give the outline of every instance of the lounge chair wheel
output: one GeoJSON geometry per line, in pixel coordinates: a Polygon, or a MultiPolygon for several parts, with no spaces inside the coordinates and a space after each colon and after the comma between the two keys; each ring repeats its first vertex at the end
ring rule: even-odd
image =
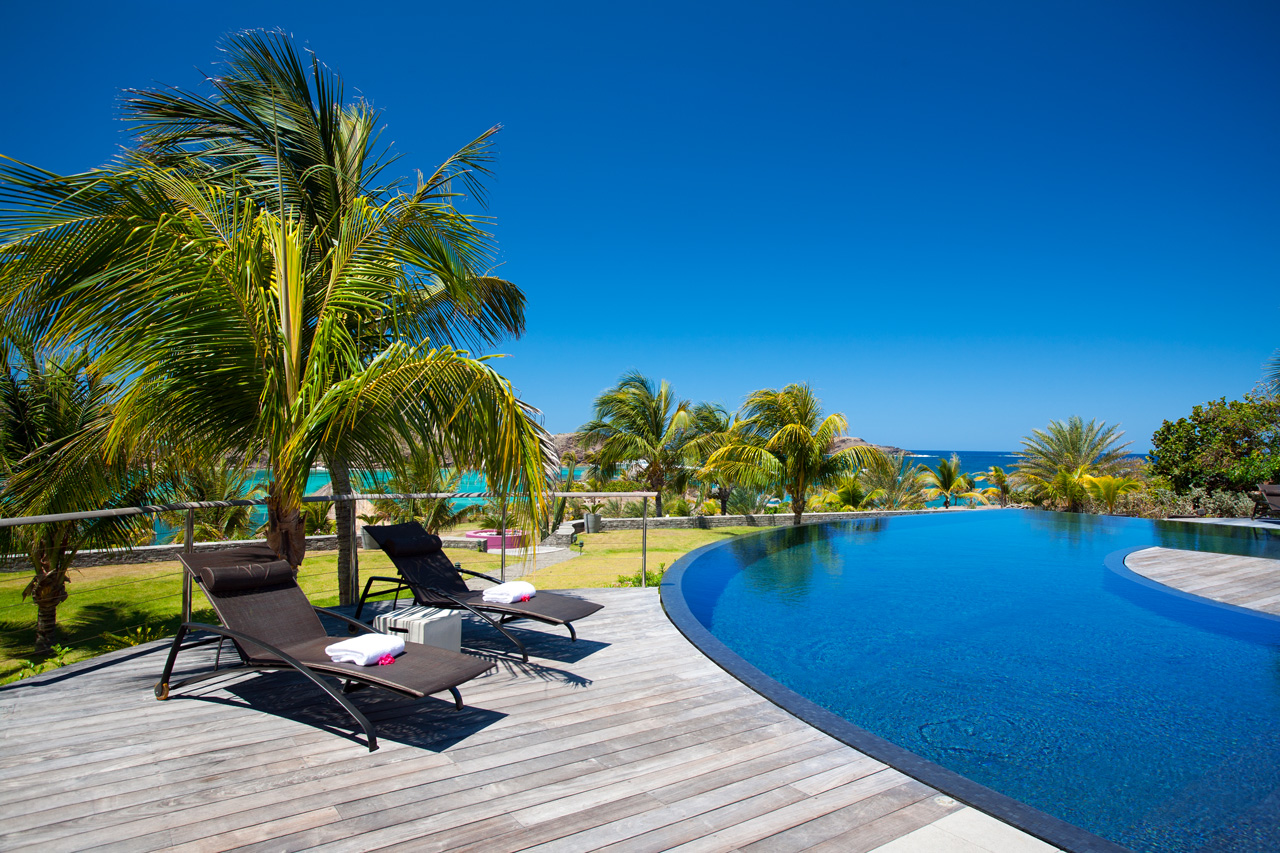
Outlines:
{"type": "Polygon", "coordinates": [[[163,701],[169,699],[169,685],[166,681],[155,684],[154,693],[157,700],[163,701]]]}

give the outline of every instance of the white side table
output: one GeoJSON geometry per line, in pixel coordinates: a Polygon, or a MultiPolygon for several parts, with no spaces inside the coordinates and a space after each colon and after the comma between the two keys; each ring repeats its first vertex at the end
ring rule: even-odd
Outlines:
{"type": "Polygon", "coordinates": [[[461,644],[461,613],[456,610],[446,610],[422,606],[412,606],[398,609],[376,616],[372,624],[374,630],[384,633],[403,635],[406,641],[433,646],[458,652],[461,644]]]}

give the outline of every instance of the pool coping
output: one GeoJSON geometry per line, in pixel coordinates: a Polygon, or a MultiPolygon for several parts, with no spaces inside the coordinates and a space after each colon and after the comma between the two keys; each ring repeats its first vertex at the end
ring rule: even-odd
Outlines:
{"type": "MultiPolygon", "coordinates": [[[[660,589],[662,605],[672,624],[709,659],[750,688],[789,713],[830,736],[949,796],[1070,853],[1135,853],[1130,849],[996,791],[931,761],[853,724],[778,682],[740,656],[715,637],[694,617],[683,596],[682,583],[686,569],[705,552],[730,544],[727,540],[703,546],[682,556],[665,572],[660,589]]],[[[751,536],[775,533],[782,528],[772,528],[744,535],[751,536]]]]}

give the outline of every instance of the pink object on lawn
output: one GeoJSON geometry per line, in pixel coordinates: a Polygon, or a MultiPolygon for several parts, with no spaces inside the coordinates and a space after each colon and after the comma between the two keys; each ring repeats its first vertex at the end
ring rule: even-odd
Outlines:
{"type": "Polygon", "coordinates": [[[504,531],[499,531],[495,529],[471,530],[465,534],[465,538],[478,539],[485,539],[487,543],[487,551],[492,552],[501,551],[505,537],[507,551],[524,547],[526,539],[525,531],[518,529],[508,529],[504,531]]]}

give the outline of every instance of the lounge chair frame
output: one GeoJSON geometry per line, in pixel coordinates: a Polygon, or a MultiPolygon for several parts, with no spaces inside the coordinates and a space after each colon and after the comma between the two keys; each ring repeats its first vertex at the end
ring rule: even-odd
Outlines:
{"type": "MultiPolygon", "coordinates": [[[[445,609],[461,609],[469,612],[488,623],[501,633],[517,647],[524,662],[528,662],[528,652],[522,641],[503,626],[519,619],[534,618],[526,615],[511,614],[501,615],[496,618],[438,588],[407,583],[402,577],[371,576],[367,580],[355,613],[358,618],[370,593],[370,589],[376,581],[395,585],[393,589],[382,589],[372,594],[379,596],[394,591],[393,608],[398,607],[399,593],[407,590],[412,594],[415,604],[445,609]]],[[[499,584],[500,580],[489,575],[456,567],[459,572],[499,584]]],[[[576,632],[571,622],[564,622],[572,641],[577,641],[576,632]]]]}
{"type": "MultiPolygon", "coordinates": [[[[263,638],[223,626],[197,622],[184,622],[176,633],[159,681],[153,688],[154,696],[161,701],[169,699],[172,691],[217,677],[244,672],[293,670],[301,674],[324,692],[354,719],[366,735],[369,752],[379,749],[375,726],[344,694],[366,687],[377,687],[411,698],[419,698],[420,694],[407,687],[398,687],[385,679],[365,680],[348,670],[304,663],[263,638]],[[180,651],[216,642],[220,645],[213,670],[194,675],[172,684],[170,680],[180,651]],[[232,640],[240,659],[238,664],[221,667],[221,645],[227,639],[232,640]],[[279,661],[256,662],[246,654],[241,642],[259,648],[279,661]],[[216,636],[182,644],[189,632],[205,631],[216,636]],[[323,677],[327,675],[343,682],[341,691],[323,677]]],[[[311,610],[347,624],[351,633],[377,633],[369,625],[330,609],[311,605],[311,610]]],[[[456,686],[447,686],[457,710],[465,708],[462,698],[456,686]]],[[[247,560],[261,559],[262,555],[256,551],[244,555],[247,560]]],[[[184,569],[193,573],[195,583],[201,584],[200,578],[188,564],[184,569]]],[[[227,556],[234,556],[234,552],[220,552],[227,556]]]]}
{"type": "Polygon", "coordinates": [[[1256,518],[1260,516],[1269,517],[1280,517],[1280,484],[1265,483],[1258,485],[1261,501],[1255,501],[1255,506],[1250,518],[1256,518]]]}
{"type": "MultiPolygon", "coordinates": [[[[528,661],[528,652],[523,642],[505,627],[512,622],[525,619],[551,625],[562,625],[567,629],[571,641],[577,642],[577,635],[571,619],[559,619],[536,613],[532,613],[516,604],[508,605],[490,602],[476,603],[462,600],[454,593],[432,585],[414,582],[405,572],[397,557],[388,550],[383,540],[394,535],[395,530],[415,536],[431,536],[417,523],[380,527],[366,525],[365,529],[388,555],[401,573],[400,577],[374,576],[367,579],[354,615],[359,619],[369,595],[395,594],[393,606],[398,606],[400,592],[411,592],[415,604],[430,607],[465,610],[485,621],[510,641],[518,650],[524,663],[528,661]],[[376,582],[393,584],[391,588],[371,592],[371,587],[376,582]]],[[[451,563],[454,572],[500,584],[501,580],[491,575],[465,569],[451,563]]],[[[600,605],[593,605],[594,609],[577,618],[584,618],[599,609],[600,605]]],[[[542,593],[548,597],[556,594],[542,593]]],[[[446,560],[441,551],[441,559],[446,560]]]]}

